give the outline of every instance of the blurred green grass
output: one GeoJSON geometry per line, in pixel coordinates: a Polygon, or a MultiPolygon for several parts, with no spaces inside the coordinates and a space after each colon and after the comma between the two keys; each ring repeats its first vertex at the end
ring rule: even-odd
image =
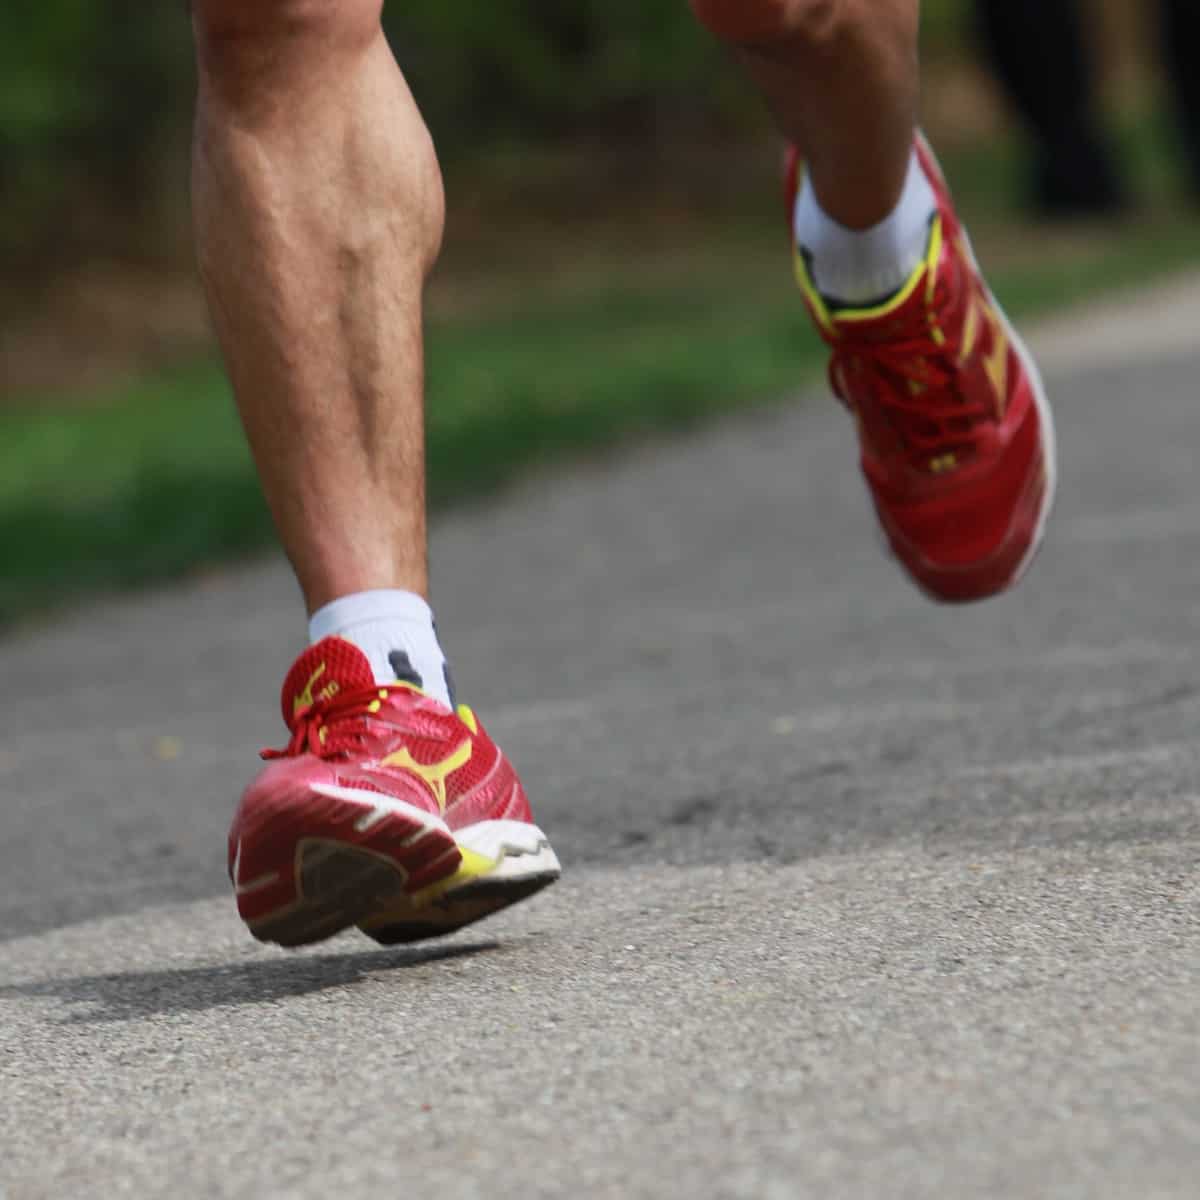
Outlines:
{"type": "MultiPolygon", "coordinates": [[[[492,275],[484,302],[435,304],[428,334],[428,447],[431,501],[436,507],[486,495],[532,467],[599,450],[640,435],[683,428],[748,405],[778,403],[816,375],[823,357],[791,284],[784,235],[768,202],[754,218],[699,222],[672,238],[616,232],[592,238],[590,250],[492,275]]],[[[0,625],[98,592],[167,579],[253,553],[272,543],[273,534],[226,385],[214,361],[189,363],[103,395],[23,397],[0,408],[0,539],[7,560],[0,576],[0,625]]],[[[1014,314],[1027,316],[1200,261],[1200,227],[1186,213],[1153,199],[1151,216],[1116,227],[1026,232],[1014,221],[1015,183],[1013,147],[990,145],[956,155],[947,164],[996,292],[1014,314]]],[[[1170,188],[1167,143],[1157,134],[1128,139],[1127,156],[1154,196],[1170,188]]]]}

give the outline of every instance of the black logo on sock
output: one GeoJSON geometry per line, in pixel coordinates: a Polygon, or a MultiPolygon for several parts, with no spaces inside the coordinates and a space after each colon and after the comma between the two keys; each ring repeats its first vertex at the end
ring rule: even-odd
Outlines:
{"type": "Polygon", "coordinates": [[[413,665],[407,652],[402,650],[394,650],[388,654],[388,660],[398,682],[409,684],[418,688],[424,689],[423,678],[413,665]]]}

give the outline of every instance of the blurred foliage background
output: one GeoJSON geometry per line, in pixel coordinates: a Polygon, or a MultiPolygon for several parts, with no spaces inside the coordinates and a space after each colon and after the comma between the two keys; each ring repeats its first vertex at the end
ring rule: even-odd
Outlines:
{"type": "MultiPolygon", "coordinates": [[[[135,0],[44,0],[38,5],[8,5],[0,19],[0,265],[7,279],[44,279],[69,262],[106,255],[158,262],[186,255],[186,137],[195,86],[185,0],[150,6],[135,0]]],[[[681,144],[760,142],[765,124],[759,105],[718,46],[697,31],[683,0],[496,0],[484,6],[435,0],[403,0],[384,11],[388,32],[449,167],[527,147],[544,156],[552,146],[596,145],[611,167],[614,146],[634,177],[643,178],[647,158],[681,144]]],[[[999,106],[975,62],[968,34],[970,0],[924,0],[924,54],[933,85],[926,119],[964,137],[996,132],[999,106]]],[[[1108,76],[1128,80],[1142,42],[1136,0],[1093,0],[1108,76]]]]}
{"type": "MultiPolygon", "coordinates": [[[[780,148],[754,96],[724,52],[695,27],[684,0],[401,0],[386,8],[386,29],[442,153],[450,204],[447,246],[429,289],[429,450],[433,501],[453,501],[501,484],[524,466],[784,395],[821,362],[791,285],[777,181],[780,148]]],[[[186,0],[45,0],[0,11],[0,545],[0,625],[75,596],[202,568],[271,543],[271,530],[210,340],[191,258],[187,179],[194,78],[186,0]]],[[[924,0],[924,112],[1001,297],[1020,313],[1046,308],[1200,258],[1200,233],[1177,182],[1143,6],[1135,0],[1090,0],[1107,108],[1140,194],[1138,218],[1125,224],[1030,230],[1021,208],[1021,142],[971,40],[971,0],[924,0]]]]}
{"type": "MultiPolygon", "coordinates": [[[[183,0],[151,5],[135,0],[44,0],[36,5],[7,5],[0,21],[0,249],[5,268],[43,271],[83,248],[155,255],[171,248],[171,209],[179,209],[194,81],[188,24],[183,0]]],[[[436,0],[406,0],[388,6],[385,17],[390,37],[444,154],[452,163],[496,146],[523,142],[541,147],[579,137],[620,140],[630,155],[668,139],[759,134],[764,124],[758,105],[717,46],[697,31],[683,0],[494,0],[485,6],[436,0]]],[[[963,0],[927,0],[924,13],[926,58],[941,63],[971,55],[964,41],[968,4],[963,0]]],[[[1107,0],[1107,9],[1134,8],[1132,0],[1107,0]]]]}

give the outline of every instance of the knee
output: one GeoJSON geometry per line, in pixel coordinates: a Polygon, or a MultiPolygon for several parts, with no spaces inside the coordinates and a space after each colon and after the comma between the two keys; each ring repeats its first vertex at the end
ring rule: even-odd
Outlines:
{"type": "Polygon", "coordinates": [[[765,46],[778,41],[802,42],[817,46],[826,45],[835,40],[846,24],[854,19],[852,0],[689,0],[699,22],[721,40],[743,46],[765,46]]]}
{"type": "Polygon", "coordinates": [[[373,35],[380,25],[383,0],[192,0],[193,22],[199,37],[209,42],[234,41],[264,37],[279,41],[311,35],[339,42],[373,35]]]}
{"type": "Polygon", "coordinates": [[[314,60],[329,60],[350,52],[361,52],[380,35],[383,0],[192,0],[192,19],[201,71],[207,76],[234,79],[251,85],[256,78],[296,69],[311,69],[314,60]]]}

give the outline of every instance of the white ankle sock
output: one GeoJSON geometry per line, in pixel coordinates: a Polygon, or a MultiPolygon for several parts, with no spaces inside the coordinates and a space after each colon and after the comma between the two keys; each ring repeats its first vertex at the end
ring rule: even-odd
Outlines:
{"type": "Polygon", "coordinates": [[[373,590],[342,597],[322,607],[309,620],[309,636],[313,644],[328,636],[340,636],[356,646],[369,658],[377,683],[385,684],[400,680],[416,684],[428,695],[453,708],[452,686],[444,654],[439,644],[431,609],[421,595],[401,590],[373,590]]]}
{"type": "Polygon", "coordinates": [[[807,175],[804,179],[795,205],[794,228],[797,244],[810,254],[814,286],[826,298],[848,304],[861,304],[888,297],[902,287],[916,269],[927,249],[930,221],[936,209],[936,197],[914,149],[901,198],[892,214],[876,225],[863,231],[849,230],[828,216],[821,208],[807,175]]]}

